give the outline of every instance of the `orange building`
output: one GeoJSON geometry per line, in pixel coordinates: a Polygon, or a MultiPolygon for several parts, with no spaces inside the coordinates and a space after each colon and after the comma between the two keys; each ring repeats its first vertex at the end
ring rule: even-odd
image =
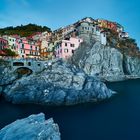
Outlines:
{"type": "Polygon", "coordinates": [[[101,28],[105,28],[113,30],[117,32],[117,24],[115,22],[111,22],[106,20],[98,20],[98,26],[101,28]]]}

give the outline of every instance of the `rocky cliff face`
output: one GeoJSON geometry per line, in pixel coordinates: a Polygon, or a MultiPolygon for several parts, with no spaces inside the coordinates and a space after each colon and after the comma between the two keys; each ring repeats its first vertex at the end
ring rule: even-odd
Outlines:
{"type": "Polygon", "coordinates": [[[139,76],[140,78],[140,59],[136,57],[125,56],[124,59],[124,70],[126,74],[130,75],[139,76]]]}
{"type": "Polygon", "coordinates": [[[10,62],[6,61],[0,60],[0,86],[4,85],[8,85],[13,83],[18,77],[18,74],[11,71],[11,69],[10,62]]]}
{"type": "Polygon", "coordinates": [[[10,85],[18,78],[18,74],[16,73],[11,72],[11,70],[10,63],[7,61],[0,60],[0,94],[1,96],[4,86],[10,85]]]}
{"type": "Polygon", "coordinates": [[[52,66],[48,67],[42,72],[38,74],[34,74],[30,76],[26,77],[22,77],[22,78],[15,81],[12,84],[8,85],[3,88],[3,96],[8,100],[14,103],[35,103],[49,105],[71,105],[80,103],[91,102],[102,100],[111,97],[114,92],[113,92],[107,88],[105,84],[101,82],[96,78],[95,78],[88,76],[82,71],[71,65],[66,63],[61,60],[54,60],[54,62],[52,62],[52,66]]]}
{"type": "Polygon", "coordinates": [[[81,44],[81,45],[77,50],[73,56],[69,61],[85,71],[85,73],[91,76],[95,76],[95,75],[101,78],[102,79],[109,81],[120,81],[125,79],[129,77],[129,78],[135,76],[139,77],[140,75],[140,59],[136,57],[131,57],[127,55],[122,54],[122,52],[117,49],[112,45],[113,46],[109,45],[104,46],[100,44],[100,42],[87,39],[85,39],[85,42],[81,44]]]}
{"type": "Polygon", "coordinates": [[[16,121],[0,130],[0,140],[60,140],[60,136],[59,129],[58,125],[54,123],[53,119],[45,120],[45,115],[41,113],[41,114],[36,115],[32,115],[27,118],[19,120],[16,121]]]}

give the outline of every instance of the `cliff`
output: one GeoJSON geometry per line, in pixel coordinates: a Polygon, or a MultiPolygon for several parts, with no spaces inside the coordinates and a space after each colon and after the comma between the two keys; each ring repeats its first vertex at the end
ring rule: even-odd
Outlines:
{"type": "Polygon", "coordinates": [[[7,74],[3,72],[4,80],[2,76],[2,78],[0,84],[3,89],[2,90],[2,94],[7,100],[12,102],[15,103],[32,103],[50,105],[72,105],[80,103],[91,102],[99,101],[105,99],[110,98],[114,93],[114,92],[108,89],[104,83],[100,82],[97,78],[88,76],[84,72],[69,64],[61,60],[54,60],[52,61],[52,65],[51,67],[47,66],[45,70],[37,74],[33,74],[29,76],[25,76],[20,79],[18,79],[17,74],[10,75],[10,79],[8,75],[9,74],[7,74]]]}
{"type": "Polygon", "coordinates": [[[60,136],[59,129],[58,125],[54,123],[53,119],[45,120],[45,115],[41,113],[41,114],[36,115],[32,115],[27,118],[19,120],[16,121],[0,130],[0,140],[60,140],[60,136]]]}
{"type": "Polygon", "coordinates": [[[112,36],[112,39],[109,35],[107,45],[102,45],[102,44],[91,37],[87,35],[83,35],[84,41],[81,45],[76,51],[75,53],[69,61],[71,63],[75,65],[79,68],[84,70],[86,74],[90,75],[91,76],[97,76],[102,79],[104,80],[111,81],[119,81],[131,78],[136,78],[140,77],[140,53],[138,48],[136,44],[135,43],[130,41],[130,39],[122,40],[120,40],[114,36],[112,36]],[[127,41],[129,40],[130,42],[127,41]]]}

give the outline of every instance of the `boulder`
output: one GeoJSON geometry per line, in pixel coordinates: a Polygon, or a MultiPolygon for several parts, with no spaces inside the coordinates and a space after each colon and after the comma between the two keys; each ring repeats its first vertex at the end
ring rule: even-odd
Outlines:
{"type": "Polygon", "coordinates": [[[105,84],[101,82],[100,81],[100,80],[94,77],[89,76],[79,69],[72,65],[67,63],[62,60],[52,60],[52,65],[47,67],[44,71],[38,74],[31,74],[33,75],[27,77],[23,77],[20,79],[16,81],[11,85],[7,86],[3,92],[3,94],[7,100],[17,104],[22,103],[32,103],[50,105],[72,105],[80,103],[99,101],[105,99],[110,98],[114,93],[114,92],[107,88],[105,84]]]}
{"type": "Polygon", "coordinates": [[[60,140],[60,136],[59,129],[58,125],[54,123],[53,119],[51,119],[45,120],[45,115],[42,113],[41,113],[37,115],[32,115],[27,118],[19,120],[16,121],[0,130],[0,140],[60,140]]]}

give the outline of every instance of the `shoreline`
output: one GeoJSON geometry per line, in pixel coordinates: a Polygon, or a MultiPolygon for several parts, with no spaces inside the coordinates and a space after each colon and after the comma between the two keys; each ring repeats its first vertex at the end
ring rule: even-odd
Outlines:
{"type": "Polygon", "coordinates": [[[115,78],[113,77],[115,76],[107,76],[109,77],[102,76],[98,77],[101,81],[105,83],[108,82],[112,83],[115,82],[120,82],[128,80],[131,80],[140,79],[140,76],[132,75],[125,75],[123,76],[122,74],[122,76],[115,78]]]}

